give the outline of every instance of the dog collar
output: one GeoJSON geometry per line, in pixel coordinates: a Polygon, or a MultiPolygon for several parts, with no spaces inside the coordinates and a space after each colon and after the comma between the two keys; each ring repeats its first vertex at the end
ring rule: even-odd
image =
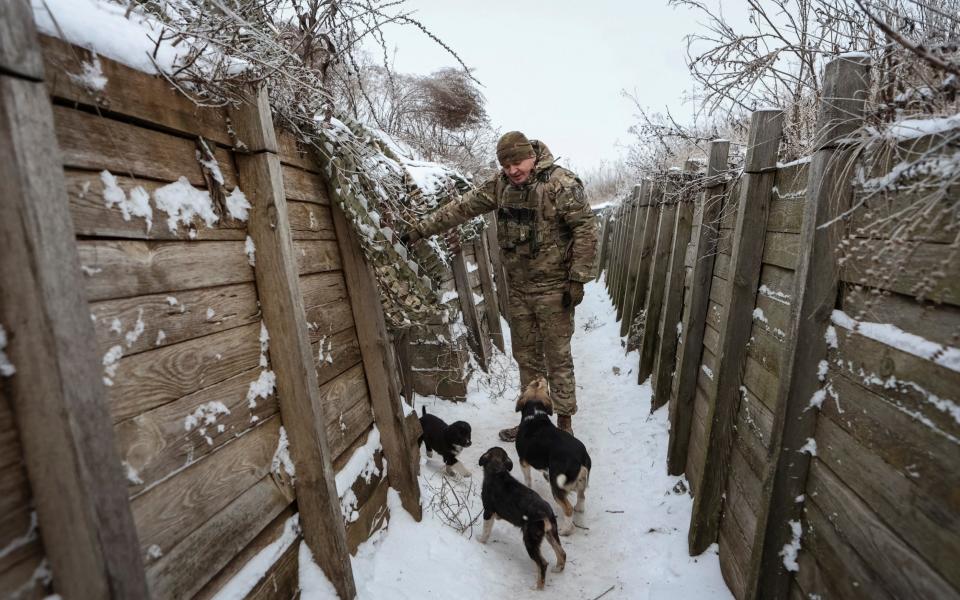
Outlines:
{"type": "Polygon", "coordinates": [[[535,409],[534,413],[530,415],[523,417],[522,422],[525,422],[533,419],[539,416],[550,416],[544,411],[539,409],[535,409]]]}

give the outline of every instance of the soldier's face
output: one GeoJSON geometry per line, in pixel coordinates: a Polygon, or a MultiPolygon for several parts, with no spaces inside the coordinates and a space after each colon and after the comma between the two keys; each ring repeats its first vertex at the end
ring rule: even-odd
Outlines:
{"type": "Polygon", "coordinates": [[[518,185],[522,184],[527,181],[533,169],[536,162],[535,156],[515,162],[506,163],[501,166],[504,173],[513,184],[518,185]]]}

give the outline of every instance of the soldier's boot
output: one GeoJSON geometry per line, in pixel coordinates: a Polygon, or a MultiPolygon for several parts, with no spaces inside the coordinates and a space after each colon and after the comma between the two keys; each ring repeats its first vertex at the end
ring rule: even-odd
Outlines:
{"type": "Polygon", "coordinates": [[[557,420],[557,424],[558,428],[569,433],[573,436],[572,421],[572,417],[568,415],[558,415],[557,420]]]}
{"type": "Polygon", "coordinates": [[[499,432],[499,437],[502,441],[507,442],[514,442],[518,436],[519,425],[514,427],[504,429],[499,432]]]}

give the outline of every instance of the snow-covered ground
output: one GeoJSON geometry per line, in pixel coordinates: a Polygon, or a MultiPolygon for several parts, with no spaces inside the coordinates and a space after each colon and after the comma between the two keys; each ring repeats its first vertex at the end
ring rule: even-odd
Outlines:
{"type": "MultiPolygon", "coordinates": [[[[573,536],[561,538],[569,559],[564,573],[547,573],[544,598],[590,600],[601,596],[605,599],[731,598],[721,576],[715,545],[699,557],[688,557],[686,539],[692,502],[686,492],[674,490],[681,478],[666,475],[667,425],[666,408],[650,416],[650,385],[636,386],[637,353],[623,354],[614,311],[600,282],[587,285],[584,303],[578,308],[573,349],[577,372],[579,412],[574,418],[575,433],[587,446],[593,461],[585,513],[574,518],[578,526],[573,536]]],[[[460,456],[475,476],[460,481],[444,477],[440,458],[422,459],[421,473],[424,519],[418,524],[399,506],[399,498],[392,489],[390,525],[362,546],[353,562],[359,597],[366,600],[440,598],[475,599],[534,597],[535,569],[524,548],[519,530],[499,520],[486,546],[476,540],[482,526],[479,492],[483,474],[476,461],[492,445],[504,446],[517,463],[514,447],[497,439],[498,429],[518,422],[514,407],[518,384],[516,365],[504,355],[497,355],[492,382],[475,381],[466,403],[453,404],[434,398],[418,399],[428,410],[449,422],[463,418],[473,426],[473,445],[460,456]],[[475,518],[473,525],[461,533],[448,524],[454,521],[468,523],[475,518]],[[453,492],[466,501],[454,518],[442,516],[459,510],[453,492]]],[[[533,487],[547,499],[551,499],[547,483],[536,474],[533,487]]],[[[546,543],[542,553],[552,565],[555,559],[546,543]]],[[[522,481],[518,466],[513,473],[522,481]]]]}

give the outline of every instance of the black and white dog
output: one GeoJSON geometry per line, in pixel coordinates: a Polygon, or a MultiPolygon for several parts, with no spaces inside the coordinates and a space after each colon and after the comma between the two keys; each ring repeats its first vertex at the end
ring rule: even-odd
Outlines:
{"type": "Polygon", "coordinates": [[[503,448],[492,447],[481,456],[479,463],[484,473],[481,495],[483,506],[484,528],[477,541],[487,543],[495,520],[499,518],[521,528],[525,548],[537,566],[537,578],[536,589],[543,590],[547,562],[539,549],[545,537],[555,552],[557,563],[552,571],[559,572],[565,568],[566,554],[561,545],[558,533],[557,520],[552,507],[533,490],[517,481],[510,473],[514,465],[503,448]]]}
{"type": "Polygon", "coordinates": [[[464,421],[456,421],[448,426],[442,419],[427,413],[424,405],[420,419],[421,427],[423,432],[418,441],[425,445],[427,457],[432,457],[434,450],[442,456],[448,475],[457,472],[466,478],[471,475],[470,471],[459,461],[457,457],[463,449],[471,445],[471,425],[464,421]]]}
{"type": "Polygon", "coordinates": [[[588,486],[591,459],[583,443],[569,433],[558,428],[551,422],[550,417],[553,413],[553,406],[545,379],[540,377],[529,384],[516,403],[516,411],[523,413],[516,441],[516,448],[527,487],[531,485],[531,467],[545,473],[554,497],[563,511],[565,521],[560,528],[560,535],[569,535],[574,531],[573,512],[583,512],[585,507],[585,491],[588,486]],[[577,492],[577,504],[573,507],[567,497],[568,492],[577,492]]]}

